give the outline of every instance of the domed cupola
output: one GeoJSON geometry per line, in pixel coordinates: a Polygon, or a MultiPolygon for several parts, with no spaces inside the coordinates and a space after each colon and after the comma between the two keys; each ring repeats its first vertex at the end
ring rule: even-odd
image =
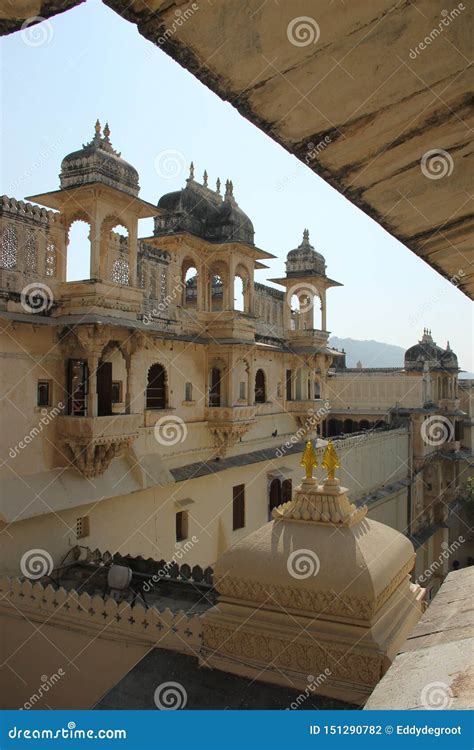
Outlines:
{"type": "Polygon", "coordinates": [[[405,353],[405,370],[417,370],[422,371],[426,362],[430,370],[442,369],[447,370],[458,370],[458,365],[457,358],[450,348],[448,343],[446,351],[438,346],[432,339],[431,331],[426,328],[424,328],[422,339],[415,345],[409,348],[405,353]]]}
{"type": "Polygon", "coordinates": [[[318,252],[314,248],[310,243],[309,238],[309,233],[308,229],[304,229],[302,242],[298,247],[290,251],[287,256],[286,267],[287,276],[295,275],[299,276],[319,274],[320,275],[326,275],[326,263],[324,257],[318,252]]]}
{"type": "Polygon", "coordinates": [[[190,174],[184,189],[163,195],[158,202],[158,208],[163,210],[155,219],[155,237],[183,232],[188,232],[211,242],[224,242],[239,241],[254,245],[254,228],[249,218],[238,206],[234,198],[232,181],[227,180],[224,199],[220,193],[221,184],[218,178],[215,191],[208,186],[208,176],[205,170],[202,184],[195,180],[193,163],[191,163],[190,174]]]}
{"type": "Polygon", "coordinates": [[[100,182],[130,194],[136,197],[139,192],[139,176],[137,170],[123,159],[120,154],[113,149],[109,138],[110,134],[108,124],[105,125],[102,137],[100,122],[96,121],[94,138],[87,144],[83,145],[82,149],[71,153],[64,158],[61,165],[60,180],[61,189],[73,188],[92,183],[100,182]]]}

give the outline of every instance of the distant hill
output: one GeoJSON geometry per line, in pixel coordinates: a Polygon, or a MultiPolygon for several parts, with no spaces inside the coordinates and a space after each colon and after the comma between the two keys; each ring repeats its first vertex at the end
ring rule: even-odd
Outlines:
{"type": "Polygon", "coordinates": [[[329,346],[340,350],[344,349],[346,353],[346,367],[356,367],[359,360],[364,368],[377,367],[403,367],[405,349],[398,346],[372,340],[356,340],[349,338],[341,338],[333,336],[329,338],[329,346]]]}

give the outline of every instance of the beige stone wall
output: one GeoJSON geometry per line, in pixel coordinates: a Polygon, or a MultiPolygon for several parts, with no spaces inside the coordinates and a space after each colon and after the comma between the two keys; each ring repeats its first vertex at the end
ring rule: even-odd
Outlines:
{"type": "Polygon", "coordinates": [[[361,410],[365,408],[376,409],[388,409],[396,404],[406,407],[420,406],[422,402],[422,380],[421,375],[411,375],[401,372],[372,373],[362,370],[359,372],[337,373],[328,380],[328,392],[334,411],[352,409],[361,410]]]}
{"type": "MultiPolygon", "coordinates": [[[[10,575],[18,575],[21,556],[25,552],[38,547],[46,549],[57,564],[76,542],[104,550],[169,560],[176,554],[181,563],[211,565],[226,548],[268,521],[269,484],[272,473],[280,469],[297,484],[302,476],[299,454],[281,455],[285,447],[280,445],[279,458],[276,445],[274,459],[238,467],[197,478],[114,497],[105,497],[79,507],[77,502],[51,513],[45,506],[41,515],[16,522],[8,527],[0,553],[0,569],[10,575]],[[246,527],[233,532],[232,501],[232,487],[245,483],[246,503],[246,527]],[[188,540],[193,540],[193,544],[175,543],[175,514],[183,508],[188,511],[188,540]],[[85,515],[89,517],[90,536],[81,540],[76,539],[76,518],[85,515]]],[[[408,435],[403,429],[365,437],[336,442],[342,465],[340,476],[342,484],[348,487],[353,501],[371,491],[406,477],[407,467],[408,435]]],[[[388,499],[384,518],[378,510],[373,517],[403,531],[403,502],[397,497],[392,510],[388,499]]],[[[108,471],[119,480],[121,474],[112,463],[108,471]]],[[[318,449],[320,462],[322,449],[318,449]]]]}

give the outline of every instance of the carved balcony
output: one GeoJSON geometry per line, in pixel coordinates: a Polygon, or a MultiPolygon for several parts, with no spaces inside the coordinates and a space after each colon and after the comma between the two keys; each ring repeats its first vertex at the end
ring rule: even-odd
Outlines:
{"type": "Polygon", "coordinates": [[[142,415],[137,414],[117,415],[95,417],[61,416],[57,418],[57,434],[59,445],[65,448],[75,468],[86,478],[94,477],[104,473],[114,458],[124,455],[138,436],[138,428],[142,419],[142,415]]]}
{"type": "Polygon", "coordinates": [[[143,300],[143,290],[136,288],[102,281],[90,280],[63,282],[58,289],[59,296],[57,308],[55,315],[85,314],[90,312],[99,313],[114,317],[129,318],[135,320],[142,306],[143,300]]]}
{"type": "Polygon", "coordinates": [[[256,407],[252,405],[239,405],[228,407],[207,407],[205,417],[208,423],[208,427],[213,437],[217,456],[224,457],[229,449],[246,433],[255,422],[256,407]]]}
{"type": "Polygon", "coordinates": [[[294,416],[297,422],[299,431],[303,431],[304,435],[308,435],[315,431],[317,424],[326,418],[330,411],[329,402],[325,399],[290,400],[285,402],[285,407],[286,411],[294,416]]]}
{"type": "Polygon", "coordinates": [[[315,347],[321,347],[326,346],[329,336],[329,332],[317,329],[303,329],[301,330],[289,330],[287,333],[287,340],[294,345],[298,347],[308,346],[315,347]]]}

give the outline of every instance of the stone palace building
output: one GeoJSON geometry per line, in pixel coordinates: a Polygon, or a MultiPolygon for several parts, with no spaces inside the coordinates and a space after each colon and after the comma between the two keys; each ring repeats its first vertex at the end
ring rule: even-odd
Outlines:
{"type": "MultiPolygon", "coordinates": [[[[266,524],[273,510],[290,499],[293,485],[299,479],[301,451],[305,440],[317,438],[316,453],[320,458],[330,436],[341,459],[340,477],[356,505],[367,505],[368,516],[408,535],[417,551],[414,581],[436,562],[435,572],[422,582],[430,598],[453,563],[443,552],[463,531],[463,508],[458,495],[472,468],[471,389],[459,389],[457,355],[436,345],[428,331],[406,353],[403,369],[347,369],[343,354],[328,347],[328,289],[336,300],[339,283],[328,275],[324,257],[313,247],[306,229],[300,244],[287,254],[286,275],[268,286],[254,281],[254,272],[275,256],[254,244],[253,223],[239,207],[231,180],[210,188],[206,172],[199,183],[192,167],[184,189],[161,196],[156,206],[139,198],[139,173],[112,148],[109,129],[97,123],[91,142],[62,159],[59,188],[21,200],[4,195],[0,208],[0,301],[2,377],[2,496],[0,504],[0,572],[15,576],[23,572],[21,561],[30,550],[42,549],[57,565],[76,545],[147,558],[184,561],[190,566],[210,566],[232,545],[266,524]],[[90,278],[67,282],[68,237],[76,220],[89,224],[90,278]],[[138,220],[153,216],[154,235],[139,238],[138,220]]],[[[467,537],[453,556],[463,565],[472,554],[467,537]]]]}

